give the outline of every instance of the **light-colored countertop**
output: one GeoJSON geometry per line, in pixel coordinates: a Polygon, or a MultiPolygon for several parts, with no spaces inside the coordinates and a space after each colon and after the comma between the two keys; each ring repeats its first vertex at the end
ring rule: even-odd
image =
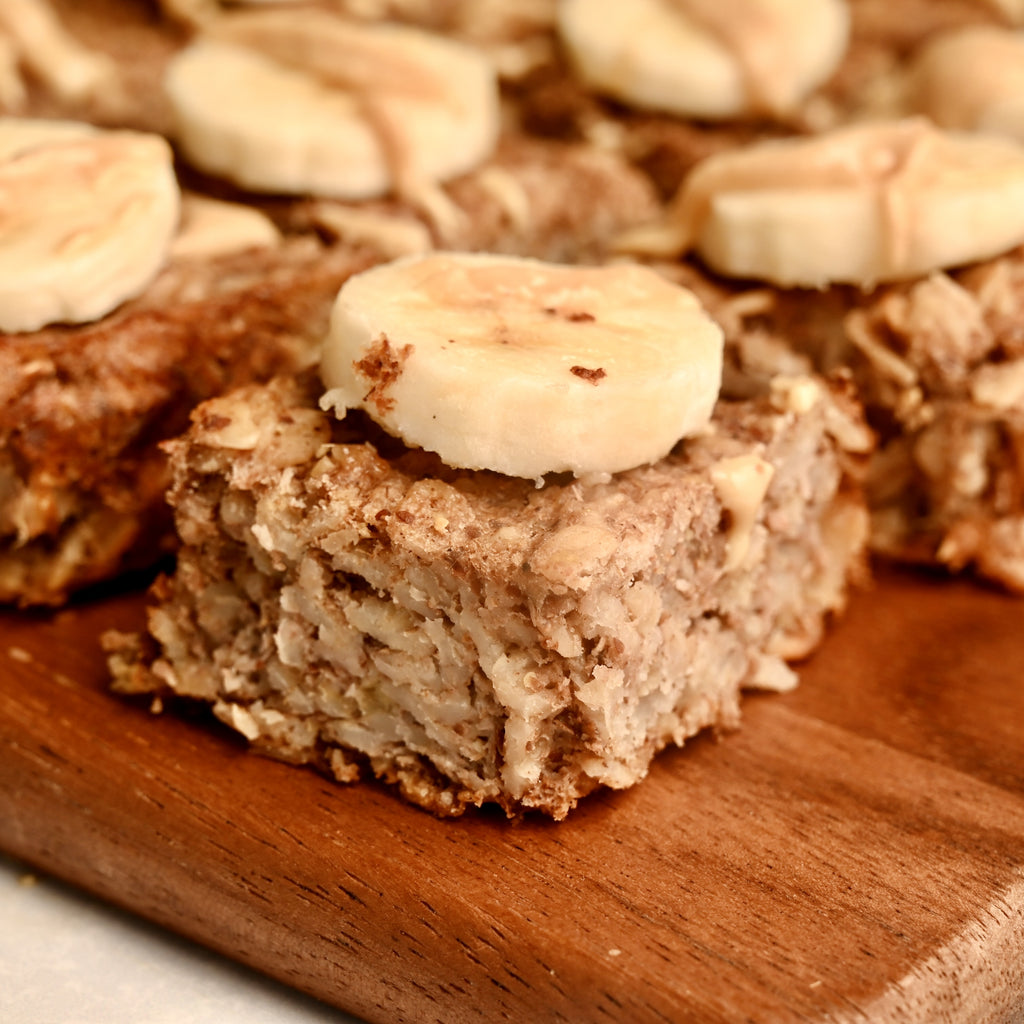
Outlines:
{"type": "Polygon", "coordinates": [[[38,876],[23,865],[0,854],[0,1019],[6,1024],[108,1024],[115,1020],[138,1024],[359,1024],[356,1020],[209,951],[46,877],[38,876]]]}

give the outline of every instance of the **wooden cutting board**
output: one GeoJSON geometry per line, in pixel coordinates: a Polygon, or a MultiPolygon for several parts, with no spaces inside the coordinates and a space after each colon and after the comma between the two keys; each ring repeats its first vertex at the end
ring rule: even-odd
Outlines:
{"type": "Polygon", "coordinates": [[[0,615],[0,848],[373,1022],[870,1022],[1020,1021],[1024,1009],[1024,601],[973,585],[889,572],[855,601],[791,694],[751,696],[740,731],[718,739],[706,735],[658,759],[647,782],[629,792],[593,795],[563,824],[482,814],[443,823],[374,785],[340,787],[306,771],[248,755],[232,737],[204,720],[157,714],[107,694],[97,635],[107,627],[132,628],[143,618],[138,594],[110,595],[52,615],[0,615]]]}

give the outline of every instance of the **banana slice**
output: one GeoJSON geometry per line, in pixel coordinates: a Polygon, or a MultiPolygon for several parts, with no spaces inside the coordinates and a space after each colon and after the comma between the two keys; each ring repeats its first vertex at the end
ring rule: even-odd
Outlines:
{"type": "Polygon", "coordinates": [[[942,34],[923,46],[911,62],[907,77],[910,100],[915,111],[928,116],[940,127],[1005,135],[1024,143],[1024,33],[992,26],[973,26],[942,34]]]}
{"type": "Polygon", "coordinates": [[[922,118],[845,127],[814,138],[767,142],[708,158],[694,169],[674,202],[666,239],[679,250],[693,246],[709,266],[727,276],[762,279],[782,286],[822,287],[834,282],[854,283],[869,288],[880,282],[911,278],[991,257],[1024,242],[1024,146],[998,137],[939,131],[922,118]]]}
{"type": "Polygon", "coordinates": [[[497,80],[487,60],[470,48],[414,28],[397,25],[358,26],[320,9],[240,11],[217,19],[172,61],[164,83],[178,120],[178,140],[191,163],[254,190],[363,200],[395,191],[418,196],[427,185],[467,171],[488,156],[496,144],[499,122],[497,80]]]}
{"type": "Polygon", "coordinates": [[[162,267],[177,223],[180,197],[169,145],[157,136],[131,132],[104,132],[79,124],[0,118],[0,331],[32,331],[51,323],[94,321],[128,298],[142,291],[162,267]]]}
{"type": "Polygon", "coordinates": [[[850,17],[846,0],[629,0],[564,0],[558,11],[560,36],[580,77],[590,86],[630,105],[685,116],[717,120],[764,114],[780,117],[787,115],[835,70],[848,46],[850,17]]]}
{"type": "Polygon", "coordinates": [[[718,394],[722,367],[722,335],[693,294],[648,269],[630,264],[594,268],[571,267],[522,258],[440,252],[398,260],[355,276],[340,289],[321,361],[325,408],[360,408],[404,442],[436,452],[449,465],[536,479],[550,472],[611,473],[660,459],[683,437],[705,428],[718,394]]]}

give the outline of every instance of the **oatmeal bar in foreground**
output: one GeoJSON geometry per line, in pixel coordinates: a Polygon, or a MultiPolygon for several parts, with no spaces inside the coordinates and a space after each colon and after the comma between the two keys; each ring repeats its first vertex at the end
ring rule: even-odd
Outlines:
{"type": "Polygon", "coordinates": [[[199,698],[265,753],[352,780],[364,770],[397,785],[408,799],[442,815],[493,802],[512,814],[532,807],[561,820],[581,797],[599,786],[627,787],[644,777],[656,752],[705,728],[733,726],[742,687],[787,688],[794,680],[786,662],[814,649],[830,614],[843,607],[849,580],[861,571],[866,521],[857,479],[868,438],[854,406],[839,387],[807,378],[777,383],[770,399],[720,403],[710,428],[654,464],[599,478],[548,477],[543,485],[487,472],[449,469],[431,454],[406,448],[355,413],[340,421],[318,410],[319,382],[280,380],[211,401],[198,409],[191,430],[172,446],[172,499],[183,544],[176,573],[153,588],[148,638],[108,636],[117,689],[199,698]]]}

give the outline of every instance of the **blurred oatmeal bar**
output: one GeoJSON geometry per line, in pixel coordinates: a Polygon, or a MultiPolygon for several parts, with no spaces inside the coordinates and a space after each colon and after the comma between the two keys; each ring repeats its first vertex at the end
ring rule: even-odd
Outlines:
{"type": "Polygon", "coordinates": [[[1024,292],[1024,147],[1014,140],[972,133],[938,131],[919,119],[908,119],[849,128],[807,140],[760,146],[700,164],[679,194],[666,228],[690,255],[661,269],[698,293],[725,331],[734,386],[755,394],[777,372],[850,370],[878,441],[867,481],[874,551],[889,558],[959,570],[971,569],[1016,591],[1024,591],[1024,361],[1020,324],[1024,292]]]}

